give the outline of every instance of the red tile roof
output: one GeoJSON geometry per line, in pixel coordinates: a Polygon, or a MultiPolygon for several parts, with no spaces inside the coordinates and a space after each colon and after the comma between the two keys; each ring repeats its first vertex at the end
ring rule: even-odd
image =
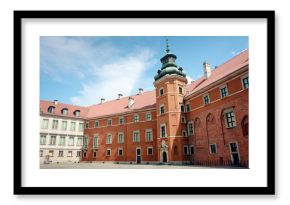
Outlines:
{"type": "Polygon", "coordinates": [[[156,100],[155,91],[147,91],[142,94],[124,97],[122,98],[102,103],[104,104],[99,104],[93,105],[88,107],[89,111],[87,117],[90,118],[103,116],[122,113],[129,111],[143,109],[155,108],[156,100]],[[131,97],[134,99],[134,103],[130,109],[128,107],[128,98],[131,97]]]}
{"type": "Polygon", "coordinates": [[[40,100],[40,111],[44,114],[54,115],[59,116],[65,116],[61,114],[61,110],[67,107],[68,111],[67,115],[65,115],[66,117],[77,118],[86,118],[88,110],[88,108],[74,105],[59,103],[59,102],[56,104],[53,102],[52,101],[40,100]],[[49,113],[48,110],[48,108],[51,106],[55,107],[55,109],[54,113],[49,113]],[[74,111],[75,111],[78,110],[80,111],[80,116],[78,117],[74,116],[74,111]]]}
{"type": "MultiPolygon", "coordinates": [[[[56,106],[53,102],[41,100],[40,105],[41,110],[44,114],[48,114],[48,106],[55,106],[55,111],[55,115],[61,115],[61,110],[64,108],[68,108],[68,117],[75,117],[72,113],[76,110],[80,110],[80,118],[92,118],[111,115],[142,109],[155,108],[156,103],[156,99],[155,90],[144,92],[143,94],[124,97],[120,99],[113,100],[99,104],[91,105],[93,106],[84,107],[59,103],[56,106]],[[134,103],[130,109],[128,107],[128,98],[131,97],[134,99],[134,103]]],[[[245,50],[239,54],[218,67],[212,71],[211,76],[207,79],[204,78],[204,76],[195,81],[191,82],[187,87],[188,95],[192,93],[196,92],[209,85],[216,81],[221,79],[243,67],[249,63],[249,51],[245,50]]]]}
{"type": "Polygon", "coordinates": [[[223,64],[219,66],[211,72],[211,76],[207,79],[206,80],[204,76],[193,82],[187,86],[187,91],[189,91],[189,94],[196,92],[218,80],[219,80],[236,71],[245,66],[249,64],[249,50],[247,49],[234,57],[227,61],[223,64]]]}

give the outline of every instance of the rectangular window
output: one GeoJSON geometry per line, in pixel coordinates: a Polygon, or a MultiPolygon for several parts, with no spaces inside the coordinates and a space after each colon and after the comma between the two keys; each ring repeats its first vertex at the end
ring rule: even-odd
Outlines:
{"type": "Polygon", "coordinates": [[[139,115],[135,114],[133,118],[135,118],[132,120],[136,123],[137,122],[139,122],[139,115]]]}
{"type": "Polygon", "coordinates": [[[204,98],[204,103],[205,105],[209,104],[209,95],[205,95],[204,98]]]}
{"type": "Polygon", "coordinates": [[[230,143],[231,152],[233,153],[237,153],[238,151],[237,144],[235,143],[230,143]]]}
{"type": "Polygon", "coordinates": [[[87,121],[85,125],[87,130],[89,127],[89,122],[87,121]]]}
{"type": "Polygon", "coordinates": [[[78,131],[81,132],[85,131],[84,130],[84,124],[83,123],[79,123],[79,127],[78,131]]]}
{"type": "Polygon", "coordinates": [[[53,150],[49,150],[49,156],[52,157],[54,156],[54,151],[53,150]]]}
{"type": "Polygon", "coordinates": [[[210,144],[210,153],[212,154],[216,154],[217,153],[216,144],[210,144]]]}
{"type": "Polygon", "coordinates": [[[71,122],[70,127],[70,131],[75,131],[76,126],[76,122],[71,122]]]}
{"type": "Polygon", "coordinates": [[[43,119],[42,122],[42,129],[48,129],[49,120],[47,119],[43,119]]]}
{"type": "Polygon", "coordinates": [[[220,90],[222,99],[223,98],[225,97],[229,95],[228,94],[227,86],[222,87],[220,90]]]}
{"type": "Polygon", "coordinates": [[[88,147],[88,137],[84,137],[84,146],[83,144],[84,148],[86,148],[88,147]]]}
{"type": "Polygon", "coordinates": [[[40,138],[40,145],[45,145],[46,143],[46,136],[45,135],[41,135],[40,138]]]}
{"type": "Polygon", "coordinates": [[[181,121],[182,123],[186,123],[186,118],[183,116],[181,116],[181,121]]]}
{"type": "Polygon", "coordinates": [[[77,151],[77,157],[81,157],[81,151],[77,151]]]}
{"type": "Polygon", "coordinates": [[[43,157],[43,150],[40,150],[40,157],[43,157]]]}
{"type": "Polygon", "coordinates": [[[123,150],[124,149],[120,148],[118,150],[118,156],[123,156],[123,150]]]}
{"type": "Polygon", "coordinates": [[[77,140],[77,146],[82,146],[82,137],[78,137],[77,140]]]}
{"type": "Polygon", "coordinates": [[[62,121],[62,125],[61,129],[65,131],[66,129],[67,131],[67,121],[62,121]]]}
{"type": "Polygon", "coordinates": [[[153,155],[153,148],[152,147],[148,147],[147,150],[147,155],[153,155]]]}
{"type": "Polygon", "coordinates": [[[159,91],[160,96],[163,96],[164,94],[164,89],[162,87],[159,91]]]}
{"type": "Polygon", "coordinates": [[[194,134],[193,125],[192,121],[191,123],[190,121],[188,124],[188,135],[191,136],[194,134]]]}
{"type": "Polygon", "coordinates": [[[190,104],[188,102],[186,105],[186,112],[190,112],[190,104]]]}
{"type": "Polygon", "coordinates": [[[225,113],[227,125],[227,128],[231,128],[236,126],[236,122],[234,112],[232,111],[225,113]]]}
{"type": "Polygon", "coordinates": [[[182,132],[182,136],[186,137],[187,135],[187,134],[186,130],[183,130],[182,132]]]}
{"type": "Polygon", "coordinates": [[[51,136],[50,139],[50,145],[56,145],[56,136],[51,136]]]}
{"type": "Polygon", "coordinates": [[[183,114],[184,112],[184,105],[180,105],[181,111],[183,114]]]}
{"type": "Polygon", "coordinates": [[[183,147],[184,153],[184,155],[189,155],[189,152],[188,145],[184,145],[183,147]]]}
{"type": "Polygon", "coordinates": [[[124,124],[124,117],[120,117],[119,119],[119,123],[120,125],[124,124]]]}
{"type": "Polygon", "coordinates": [[[118,142],[119,144],[124,143],[124,134],[122,133],[118,133],[118,142]]]}
{"type": "Polygon", "coordinates": [[[139,131],[134,131],[133,134],[133,142],[140,142],[140,138],[139,131]]]}
{"type": "Polygon", "coordinates": [[[68,151],[67,157],[72,157],[73,156],[73,152],[72,151],[68,151]]]}
{"type": "Polygon", "coordinates": [[[112,144],[112,135],[110,134],[108,134],[106,138],[106,144],[112,144]]]}
{"type": "Polygon", "coordinates": [[[160,108],[160,115],[164,114],[165,113],[164,106],[165,105],[161,105],[160,108]]]}
{"type": "Polygon", "coordinates": [[[108,119],[107,122],[107,126],[111,126],[112,124],[112,119],[108,119]]]}
{"type": "Polygon", "coordinates": [[[53,120],[52,129],[58,129],[58,120],[53,120]]]}
{"type": "Polygon", "coordinates": [[[71,136],[69,138],[68,144],[69,146],[73,146],[74,144],[74,138],[75,137],[71,136]]]}
{"type": "Polygon", "coordinates": [[[190,146],[190,152],[192,156],[194,153],[194,146],[190,146]]]}
{"type": "Polygon", "coordinates": [[[183,94],[183,90],[182,87],[179,87],[179,94],[183,94]]]}
{"type": "Polygon", "coordinates": [[[59,153],[58,157],[63,157],[63,151],[59,151],[59,153]]]}
{"type": "Polygon", "coordinates": [[[99,147],[98,146],[98,135],[94,135],[93,146],[95,148],[99,147]]]}
{"type": "Polygon", "coordinates": [[[244,90],[245,89],[249,88],[249,85],[248,76],[242,79],[243,85],[244,90]]]}
{"type": "Polygon", "coordinates": [[[146,133],[146,141],[148,142],[153,141],[153,134],[152,130],[147,130],[146,133]]]}
{"type": "Polygon", "coordinates": [[[163,125],[161,127],[161,138],[166,138],[166,127],[167,126],[163,125]]]}
{"type": "Polygon", "coordinates": [[[99,121],[95,121],[94,126],[95,128],[99,127],[99,121]]]}
{"type": "Polygon", "coordinates": [[[146,119],[147,121],[151,121],[152,119],[151,113],[146,113],[146,119]]]}
{"type": "Polygon", "coordinates": [[[65,144],[65,136],[61,136],[59,141],[59,145],[62,146],[66,145],[65,144]]]}
{"type": "Polygon", "coordinates": [[[106,152],[106,156],[110,156],[111,154],[111,149],[107,149],[106,152]]]}

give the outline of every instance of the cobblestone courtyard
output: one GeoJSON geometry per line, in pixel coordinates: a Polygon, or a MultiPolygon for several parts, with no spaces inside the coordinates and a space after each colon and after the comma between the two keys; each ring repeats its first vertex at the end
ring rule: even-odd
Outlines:
{"type": "Polygon", "coordinates": [[[238,168],[236,167],[209,167],[194,165],[167,165],[161,164],[163,165],[155,164],[117,164],[109,163],[105,164],[99,163],[61,163],[59,164],[41,164],[40,167],[42,169],[210,169],[217,168],[221,169],[238,168]]]}

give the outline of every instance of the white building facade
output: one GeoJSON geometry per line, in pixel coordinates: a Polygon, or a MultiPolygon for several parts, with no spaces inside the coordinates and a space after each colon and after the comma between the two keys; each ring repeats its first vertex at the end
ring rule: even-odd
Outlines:
{"type": "MultiPolygon", "coordinates": [[[[77,116],[75,117],[67,116],[67,114],[56,113],[54,108],[52,114],[46,113],[41,112],[40,119],[40,154],[40,163],[57,163],[72,162],[77,163],[81,160],[83,140],[84,126],[84,120],[77,116]]],[[[63,108],[61,112],[65,109],[67,110],[67,108],[63,108]]]]}

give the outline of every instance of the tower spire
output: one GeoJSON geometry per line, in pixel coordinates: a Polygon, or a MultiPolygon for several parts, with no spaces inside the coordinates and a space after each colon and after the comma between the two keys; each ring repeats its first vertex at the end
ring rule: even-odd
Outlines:
{"type": "Polygon", "coordinates": [[[166,53],[169,53],[170,51],[169,46],[168,37],[166,35],[166,53]]]}

